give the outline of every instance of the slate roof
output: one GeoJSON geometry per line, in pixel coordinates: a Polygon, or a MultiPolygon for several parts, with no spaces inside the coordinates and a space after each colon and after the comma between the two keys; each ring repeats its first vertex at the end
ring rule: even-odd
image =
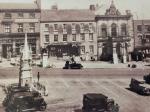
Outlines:
{"type": "Polygon", "coordinates": [[[8,10],[21,9],[19,10],[26,9],[38,9],[37,5],[34,3],[0,3],[0,10],[8,10]]]}
{"type": "Polygon", "coordinates": [[[42,10],[41,13],[41,22],[60,22],[58,21],[63,22],[71,22],[76,21],[74,22],[79,21],[94,21],[95,17],[95,16],[94,12],[91,11],[87,9],[65,9],[63,10],[42,10]]]}

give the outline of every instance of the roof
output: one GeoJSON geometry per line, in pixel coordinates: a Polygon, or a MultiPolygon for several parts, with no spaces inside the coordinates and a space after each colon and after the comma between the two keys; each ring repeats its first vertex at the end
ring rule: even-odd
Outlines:
{"type": "Polygon", "coordinates": [[[79,21],[94,21],[95,17],[95,15],[93,11],[86,9],[66,9],[62,10],[42,10],[41,13],[41,21],[44,22],[56,22],[54,21],[59,22],[59,21],[62,22],[60,21],[68,22],[73,21],[71,22],[76,21],[74,22],[79,21]]]}
{"type": "Polygon", "coordinates": [[[0,10],[7,10],[11,9],[9,10],[20,9],[38,9],[38,8],[37,4],[33,3],[0,3],[0,10]]]}
{"type": "Polygon", "coordinates": [[[88,99],[93,100],[97,100],[97,99],[99,100],[102,99],[100,100],[104,99],[104,100],[108,98],[108,97],[102,94],[92,93],[88,93],[83,96],[86,96],[88,99]]]}

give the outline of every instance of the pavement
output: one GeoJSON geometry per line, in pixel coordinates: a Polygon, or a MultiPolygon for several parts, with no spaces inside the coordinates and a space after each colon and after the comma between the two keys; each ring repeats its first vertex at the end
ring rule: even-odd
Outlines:
{"type": "MultiPolygon", "coordinates": [[[[129,68],[128,65],[128,64],[133,65],[134,63],[137,67],[135,68],[149,68],[149,66],[144,66],[146,65],[150,65],[150,63],[146,62],[139,61],[139,62],[134,61],[125,63],[121,63],[115,64],[109,62],[99,61],[81,61],[80,63],[82,64],[84,68],[102,68],[100,69],[107,68],[129,68]]],[[[65,61],[63,60],[49,59],[49,61],[50,65],[54,65],[54,68],[61,68],[65,65],[65,61]]]]}
{"type": "MultiPolygon", "coordinates": [[[[150,65],[150,63],[146,62],[138,61],[140,62],[131,61],[133,62],[122,63],[114,64],[109,62],[99,61],[81,61],[80,63],[82,64],[84,68],[94,68],[98,69],[109,68],[129,68],[128,66],[130,63],[131,67],[134,63],[136,66],[136,68],[149,68],[150,66],[146,66],[146,65],[150,65]]],[[[65,60],[52,58],[50,60],[49,58],[49,63],[52,68],[63,68],[65,64],[65,60]]],[[[0,64],[0,68],[5,68],[14,67],[14,65],[12,65],[10,60],[4,59],[2,59],[2,62],[0,64]]],[[[40,63],[40,60],[38,60],[34,63],[40,63]]],[[[16,63],[18,64],[17,60],[16,63]]]]}

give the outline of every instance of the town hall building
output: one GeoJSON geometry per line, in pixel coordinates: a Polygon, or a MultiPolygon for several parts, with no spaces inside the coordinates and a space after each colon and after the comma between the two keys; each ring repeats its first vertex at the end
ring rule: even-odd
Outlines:
{"type": "Polygon", "coordinates": [[[122,62],[125,63],[131,60],[131,53],[133,50],[133,44],[134,40],[133,35],[133,20],[131,12],[128,10],[127,9],[125,14],[122,14],[116,7],[113,1],[112,2],[109,9],[108,8],[104,14],[96,14],[95,17],[96,24],[97,28],[97,32],[98,50],[98,59],[100,60],[107,61],[111,61],[114,63],[122,62]]]}

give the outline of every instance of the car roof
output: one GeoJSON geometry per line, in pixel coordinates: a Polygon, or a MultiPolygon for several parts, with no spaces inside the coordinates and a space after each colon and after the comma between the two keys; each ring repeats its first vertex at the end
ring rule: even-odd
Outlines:
{"type": "Polygon", "coordinates": [[[33,95],[29,92],[17,92],[19,93],[15,93],[14,96],[14,97],[19,98],[26,97],[27,96],[31,96],[33,95]]]}
{"type": "Polygon", "coordinates": [[[85,97],[92,100],[99,99],[107,99],[108,97],[102,94],[98,93],[88,93],[83,95],[85,96],[85,97]]]}

